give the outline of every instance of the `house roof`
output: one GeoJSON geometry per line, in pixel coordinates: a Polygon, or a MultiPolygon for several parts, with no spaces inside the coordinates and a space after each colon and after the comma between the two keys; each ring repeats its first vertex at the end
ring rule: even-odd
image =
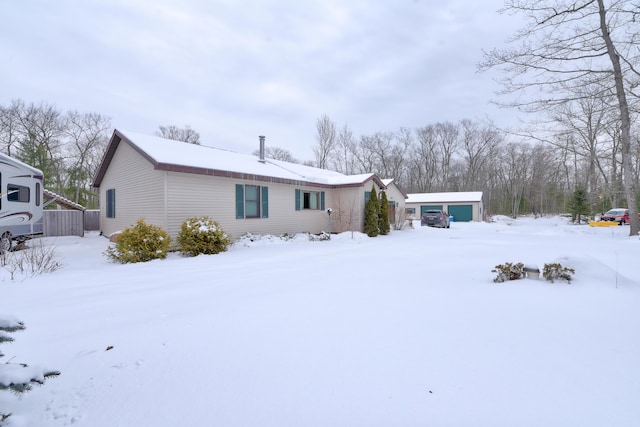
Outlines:
{"type": "Polygon", "coordinates": [[[447,202],[451,203],[460,202],[478,202],[482,201],[483,192],[440,192],[438,193],[418,193],[408,194],[408,198],[406,199],[406,203],[426,203],[447,202]]]}
{"type": "Polygon", "coordinates": [[[128,144],[150,162],[158,170],[162,170],[263,181],[327,187],[340,187],[359,186],[369,180],[374,180],[380,187],[386,187],[381,179],[373,173],[357,175],[346,175],[336,172],[304,165],[269,159],[262,160],[256,156],[237,153],[208,146],[188,143],[115,129],[93,182],[93,187],[99,187],[119,144],[123,142],[128,144]]]}

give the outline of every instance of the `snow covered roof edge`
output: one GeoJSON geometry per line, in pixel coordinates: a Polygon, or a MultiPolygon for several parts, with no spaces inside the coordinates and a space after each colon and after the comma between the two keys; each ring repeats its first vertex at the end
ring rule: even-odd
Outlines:
{"type": "Polygon", "coordinates": [[[409,194],[406,203],[422,203],[445,202],[482,202],[483,192],[479,191],[473,192],[448,192],[426,193],[415,193],[409,194]]]}

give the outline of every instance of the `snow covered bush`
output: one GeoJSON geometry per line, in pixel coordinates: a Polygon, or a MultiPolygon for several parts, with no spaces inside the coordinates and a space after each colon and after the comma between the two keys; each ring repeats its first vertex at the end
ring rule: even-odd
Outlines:
{"type": "MultiPolygon", "coordinates": [[[[0,364],[0,391],[11,391],[15,393],[20,393],[28,391],[35,385],[42,385],[46,379],[60,375],[60,371],[43,371],[42,369],[29,367],[29,365],[22,363],[12,363],[8,362],[0,364]]],[[[8,334],[25,329],[24,323],[14,318],[5,316],[0,316],[0,343],[10,342],[14,339],[8,334]]],[[[4,412],[7,410],[0,407],[0,426],[11,416],[11,412],[4,412]]],[[[4,356],[0,351],[0,359],[4,356]]]]}
{"type": "Polygon", "coordinates": [[[181,230],[178,236],[177,241],[180,252],[185,255],[194,256],[201,254],[216,254],[226,251],[228,246],[231,242],[231,238],[222,230],[217,222],[208,217],[194,217],[186,220],[182,223],[181,230]]]}
{"type": "Polygon", "coordinates": [[[309,240],[312,241],[326,241],[331,239],[331,235],[328,233],[324,231],[322,231],[319,235],[309,234],[309,240]]]}
{"type": "Polygon", "coordinates": [[[491,271],[498,274],[493,281],[499,283],[504,282],[508,280],[516,280],[520,279],[524,277],[524,263],[518,263],[514,264],[510,263],[506,263],[498,265],[491,271]]]}
{"type": "Polygon", "coordinates": [[[544,264],[543,273],[543,277],[547,280],[553,283],[556,280],[566,280],[569,284],[571,281],[572,275],[575,274],[575,270],[571,268],[565,267],[558,263],[552,263],[548,264],[544,264]]]}
{"type": "Polygon", "coordinates": [[[105,253],[107,257],[116,262],[123,263],[129,263],[144,262],[155,259],[164,259],[169,251],[171,240],[167,232],[160,227],[145,223],[143,219],[139,219],[135,225],[127,228],[118,235],[115,245],[108,247],[105,253]]]}

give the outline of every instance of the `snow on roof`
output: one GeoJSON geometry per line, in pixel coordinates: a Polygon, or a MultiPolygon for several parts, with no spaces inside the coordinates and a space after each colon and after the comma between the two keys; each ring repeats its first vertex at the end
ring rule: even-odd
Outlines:
{"type": "Polygon", "coordinates": [[[150,161],[156,169],[177,171],[189,173],[216,174],[221,171],[224,177],[228,173],[259,177],[282,179],[286,182],[295,183],[306,183],[311,185],[340,186],[356,186],[364,184],[367,180],[372,180],[380,186],[385,186],[377,175],[373,173],[354,175],[347,175],[333,171],[300,164],[268,159],[261,160],[258,156],[248,155],[203,145],[192,144],[128,131],[123,131],[116,129],[94,179],[93,185],[99,188],[118,145],[122,139],[131,144],[133,148],[150,161]]]}
{"type": "Polygon", "coordinates": [[[48,204],[55,203],[61,206],[65,207],[69,209],[76,210],[85,211],[86,209],[85,207],[79,204],[74,202],[69,199],[59,195],[52,191],[47,189],[43,189],[43,193],[45,201],[44,207],[48,205],[48,204]]]}
{"type": "Polygon", "coordinates": [[[447,202],[478,202],[482,200],[483,192],[440,192],[438,193],[418,193],[408,194],[408,197],[405,202],[408,203],[424,203],[447,202]]]}
{"type": "Polygon", "coordinates": [[[120,133],[157,163],[171,164],[205,169],[220,170],[294,180],[302,180],[322,184],[336,185],[362,182],[359,175],[348,176],[341,173],[309,166],[270,159],[261,160],[257,156],[238,153],[203,145],[190,144],[185,142],[119,130],[120,133]]]}

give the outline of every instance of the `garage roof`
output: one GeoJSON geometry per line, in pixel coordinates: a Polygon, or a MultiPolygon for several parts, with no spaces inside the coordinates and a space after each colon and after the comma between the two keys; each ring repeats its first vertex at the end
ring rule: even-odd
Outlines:
{"type": "Polygon", "coordinates": [[[448,203],[463,202],[478,202],[482,201],[482,192],[476,191],[478,192],[450,192],[428,193],[416,193],[408,194],[408,197],[405,202],[408,203],[427,203],[444,202],[448,203]]]}

